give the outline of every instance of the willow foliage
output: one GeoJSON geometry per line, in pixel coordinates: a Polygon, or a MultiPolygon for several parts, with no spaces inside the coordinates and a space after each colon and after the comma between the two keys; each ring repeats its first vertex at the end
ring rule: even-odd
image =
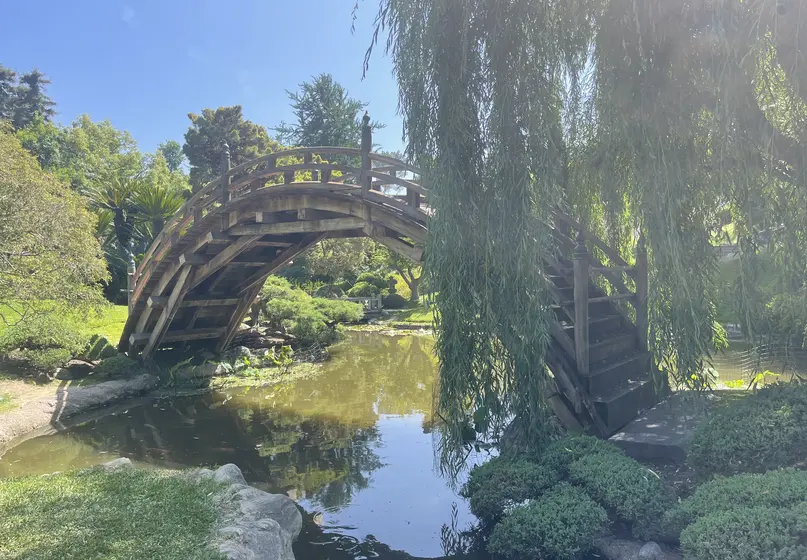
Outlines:
{"type": "Polygon", "coordinates": [[[559,203],[631,259],[639,231],[647,236],[651,269],[651,344],[659,362],[678,382],[699,388],[709,385],[704,362],[721,333],[715,322],[716,258],[712,240],[730,214],[740,236],[744,272],[737,285],[749,328],[760,306],[753,266],[764,239],[770,237],[777,259],[786,267],[790,292],[804,292],[807,158],[804,123],[807,69],[799,53],[807,52],[806,13],[800,0],[380,0],[377,32],[386,32],[398,82],[410,158],[427,171],[434,214],[425,261],[439,295],[439,330],[437,348],[441,360],[440,413],[450,426],[448,441],[463,442],[463,421],[471,417],[481,431],[494,429],[512,412],[526,417],[537,439],[545,432],[543,356],[549,339],[547,296],[540,266],[549,248],[550,208],[559,203]]]}

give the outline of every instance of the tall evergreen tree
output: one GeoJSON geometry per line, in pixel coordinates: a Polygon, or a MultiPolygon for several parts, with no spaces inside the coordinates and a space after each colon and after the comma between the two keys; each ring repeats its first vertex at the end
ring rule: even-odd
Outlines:
{"type": "Polygon", "coordinates": [[[242,109],[240,105],[229,107],[220,107],[216,109],[204,109],[201,114],[190,113],[188,116],[192,123],[185,135],[184,153],[190,164],[190,182],[195,192],[219,175],[219,168],[223,155],[223,143],[227,141],[233,166],[238,165],[255,158],[279,150],[279,144],[270,138],[265,128],[243,118],[242,109]]]}
{"type": "Polygon", "coordinates": [[[174,172],[179,170],[185,159],[182,149],[182,145],[178,142],[174,140],[169,140],[158,145],[158,150],[163,156],[169,171],[174,172]]]}
{"type": "MultiPolygon", "coordinates": [[[[329,74],[321,74],[313,78],[312,82],[301,83],[297,92],[287,92],[297,122],[290,124],[282,123],[275,129],[278,134],[278,138],[283,144],[301,146],[332,146],[359,147],[361,138],[361,113],[369,104],[349,96],[347,91],[329,74]]],[[[382,128],[380,123],[372,123],[373,128],[382,128]]]]}
{"type": "Polygon", "coordinates": [[[33,121],[38,114],[46,121],[49,121],[55,114],[55,103],[44,91],[51,82],[44,74],[35,69],[20,77],[19,85],[17,86],[12,121],[15,128],[19,129],[23,128],[33,121]]]}
{"type": "Polygon", "coordinates": [[[0,120],[12,121],[14,104],[16,99],[17,75],[15,71],[0,65],[0,120]]]}

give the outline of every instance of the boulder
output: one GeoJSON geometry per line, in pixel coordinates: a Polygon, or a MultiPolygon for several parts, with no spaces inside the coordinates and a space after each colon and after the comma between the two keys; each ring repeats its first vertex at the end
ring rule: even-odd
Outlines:
{"type": "Polygon", "coordinates": [[[246,482],[240,469],[235,464],[229,463],[231,464],[226,464],[218,468],[213,475],[213,480],[216,482],[230,484],[241,484],[246,485],[246,482]]]}
{"type": "Polygon", "coordinates": [[[55,375],[55,378],[61,380],[75,380],[84,378],[90,375],[95,367],[91,364],[80,360],[70,360],[64,368],[57,368],[55,375]]]}
{"type": "Polygon", "coordinates": [[[666,558],[665,554],[661,548],[657,543],[650,541],[643,545],[638,554],[638,560],[663,560],[666,558]]]}
{"type": "Polygon", "coordinates": [[[250,349],[244,346],[237,346],[230,351],[231,358],[237,359],[246,358],[250,360],[254,357],[250,349]]]}
{"type": "Polygon", "coordinates": [[[267,493],[252,487],[238,490],[237,495],[240,500],[240,510],[244,519],[256,520],[270,518],[278,522],[285,533],[292,541],[296,539],[302,529],[302,516],[293,500],[284,495],[267,493]]]}
{"type": "Polygon", "coordinates": [[[255,560],[260,559],[283,560],[295,560],[292,548],[292,544],[279,524],[272,519],[267,518],[256,521],[230,526],[226,526],[219,530],[219,534],[224,540],[219,546],[219,551],[230,560],[255,560]]]}
{"type": "Polygon", "coordinates": [[[102,468],[107,471],[116,471],[122,469],[127,469],[134,468],[132,463],[130,459],[126,458],[119,458],[103,464],[102,468]]]}

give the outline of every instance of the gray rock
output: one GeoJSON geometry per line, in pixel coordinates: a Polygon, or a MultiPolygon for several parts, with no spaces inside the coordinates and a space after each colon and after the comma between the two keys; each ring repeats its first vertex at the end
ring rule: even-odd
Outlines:
{"type": "Polygon", "coordinates": [[[233,484],[247,484],[240,469],[234,464],[226,464],[217,469],[214,473],[213,480],[220,483],[233,484]]]}
{"type": "Polygon", "coordinates": [[[284,532],[291,541],[296,540],[302,528],[302,516],[295,503],[285,495],[267,493],[252,487],[248,487],[237,492],[240,502],[240,510],[244,519],[257,521],[266,518],[272,519],[279,523],[284,532]]]}
{"type": "Polygon", "coordinates": [[[130,469],[134,467],[130,459],[126,458],[119,458],[103,464],[102,468],[107,471],[116,471],[122,469],[130,469]]]}
{"type": "Polygon", "coordinates": [[[218,534],[224,539],[219,546],[219,551],[230,560],[295,560],[291,541],[277,522],[269,518],[233,526],[228,526],[221,529],[218,534]]]}
{"type": "Polygon", "coordinates": [[[230,354],[233,358],[238,359],[244,358],[251,359],[253,358],[253,354],[249,348],[243,346],[239,346],[234,348],[230,352],[230,354]]]}
{"type": "Polygon", "coordinates": [[[623,539],[619,539],[614,537],[604,537],[595,541],[595,546],[603,556],[609,560],[637,560],[641,544],[635,541],[623,539]]]}
{"type": "Polygon", "coordinates": [[[62,368],[57,368],[54,373],[55,374],[50,374],[46,372],[41,372],[37,374],[36,379],[36,383],[40,385],[48,384],[48,383],[52,382],[55,376],[62,368]]]}
{"type": "Polygon", "coordinates": [[[208,480],[213,479],[214,473],[211,469],[201,468],[192,471],[188,473],[188,478],[192,481],[197,483],[203,480],[208,480]]]}
{"type": "Polygon", "coordinates": [[[638,556],[638,560],[664,560],[666,557],[660,546],[656,542],[650,541],[645,544],[639,551],[638,556]]]}
{"type": "Polygon", "coordinates": [[[259,358],[265,358],[271,355],[272,351],[268,348],[261,348],[254,351],[254,355],[259,358]]]}

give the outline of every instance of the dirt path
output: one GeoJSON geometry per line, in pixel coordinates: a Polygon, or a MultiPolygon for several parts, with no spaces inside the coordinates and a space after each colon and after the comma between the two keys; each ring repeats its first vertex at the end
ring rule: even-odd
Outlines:
{"type": "Polygon", "coordinates": [[[62,421],[72,416],[142,394],[155,388],[158,383],[158,377],[144,374],[132,378],[108,381],[85,386],[72,386],[68,381],[58,382],[43,386],[30,385],[16,381],[0,381],[0,393],[4,392],[13,396],[20,407],[0,414],[0,455],[16,440],[35,430],[48,425],[59,427],[62,421]]]}

